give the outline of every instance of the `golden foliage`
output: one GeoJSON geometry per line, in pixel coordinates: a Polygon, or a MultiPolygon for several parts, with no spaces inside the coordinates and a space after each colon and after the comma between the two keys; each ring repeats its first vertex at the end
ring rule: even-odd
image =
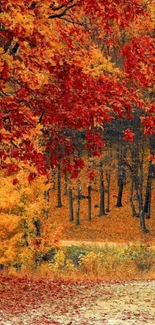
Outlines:
{"type": "Polygon", "coordinates": [[[44,209],[48,209],[48,203],[44,196],[44,192],[48,190],[50,185],[46,184],[46,176],[41,176],[35,179],[30,185],[28,181],[28,176],[33,167],[28,166],[24,166],[16,176],[17,185],[13,185],[14,176],[5,177],[1,172],[1,182],[4,186],[0,188],[1,204],[1,212],[2,210],[0,221],[0,241],[1,245],[0,254],[0,263],[10,266],[16,264],[20,265],[25,264],[29,265],[34,263],[34,259],[39,251],[46,252],[54,245],[57,246],[59,241],[59,231],[55,234],[55,238],[53,237],[53,233],[49,232],[51,228],[48,220],[45,216],[44,209]],[[36,241],[36,230],[34,224],[34,222],[39,219],[41,223],[41,235],[39,239],[39,247],[36,241]]]}

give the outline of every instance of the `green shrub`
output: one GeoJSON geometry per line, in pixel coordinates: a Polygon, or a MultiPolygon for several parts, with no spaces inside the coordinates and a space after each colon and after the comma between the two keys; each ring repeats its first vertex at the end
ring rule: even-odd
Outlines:
{"type": "Polygon", "coordinates": [[[72,261],[74,266],[77,267],[79,267],[80,263],[80,260],[81,256],[86,255],[87,251],[86,250],[81,248],[77,246],[73,246],[75,245],[68,247],[66,249],[66,260],[68,260],[68,259],[72,261]]]}

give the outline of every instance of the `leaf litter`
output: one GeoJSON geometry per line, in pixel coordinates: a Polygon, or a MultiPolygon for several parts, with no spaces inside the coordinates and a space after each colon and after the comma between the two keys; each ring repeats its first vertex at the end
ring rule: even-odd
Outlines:
{"type": "Polygon", "coordinates": [[[118,325],[129,324],[136,325],[149,324],[155,324],[155,280],[141,281],[131,281],[127,283],[122,281],[85,280],[42,280],[34,280],[12,277],[1,279],[3,290],[0,287],[0,325],[43,325],[47,324],[56,325],[100,325],[104,324],[109,325],[120,324],[118,325]]]}

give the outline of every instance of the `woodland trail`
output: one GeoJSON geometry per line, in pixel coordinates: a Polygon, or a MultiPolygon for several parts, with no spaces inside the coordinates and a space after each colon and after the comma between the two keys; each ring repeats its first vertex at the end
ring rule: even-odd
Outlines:
{"type": "MultiPolygon", "coordinates": [[[[124,248],[131,244],[139,245],[141,243],[139,242],[134,242],[136,243],[131,242],[127,243],[123,242],[113,242],[109,241],[105,242],[97,241],[94,242],[90,241],[83,241],[65,240],[61,240],[60,242],[60,246],[66,247],[73,246],[90,246],[95,248],[99,248],[112,247],[110,248],[124,247],[124,248]]],[[[155,243],[146,243],[151,249],[155,250],[155,243]]]]}
{"type": "MultiPolygon", "coordinates": [[[[40,301],[38,305],[23,313],[11,315],[10,313],[0,314],[0,325],[43,325],[47,324],[52,325],[128,325],[142,325],[144,324],[155,325],[155,280],[152,281],[133,281],[128,283],[113,281],[112,283],[103,281],[99,283],[82,281],[78,283],[62,283],[60,290],[55,291],[51,290],[46,293],[47,297],[46,301],[40,301]]],[[[56,285],[56,281],[52,284],[56,285]]]]}

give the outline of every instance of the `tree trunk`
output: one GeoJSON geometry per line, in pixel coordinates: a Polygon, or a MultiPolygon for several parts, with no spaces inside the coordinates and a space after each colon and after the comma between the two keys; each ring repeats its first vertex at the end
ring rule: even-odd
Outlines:
{"type": "Polygon", "coordinates": [[[76,214],[76,218],[75,222],[77,226],[80,224],[80,207],[81,193],[81,187],[78,181],[77,192],[77,201],[76,214]]]}
{"type": "Polygon", "coordinates": [[[41,223],[40,219],[36,219],[38,220],[34,221],[34,223],[36,230],[36,236],[41,236],[41,223]]]}
{"type": "Polygon", "coordinates": [[[103,166],[103,162],[101,158],[100,165],[100,217],[104,215],[106,215],[105,210],[105,194],[104,181],[103,166]]]}
{"type": "Polygon", "coordinates": [[[140,212],[140,224],[141,228],[144,233],[148,233],[150,231],[146,228],[145,221],[145,216],[143,208],[140,212]]]}
{"type": "Polygon", "coordinates": [[[57,200],[58,204],[57,207],[60,208],[62,207],[61,191],[61,166],[59,162],[58,166],[58,170],[57,181],[57,198],[58,202],[57,200]]]}
{"type": "Polygon", "coordinates": [[[74,216],[73,203],[73,196],[72,189],[70,186],[69,191],[69,221],[73,221],[74,220],[74,216]]]}
{"type": "Polygon", "coordinates": [[[118,193],[117,202],[116,206],[118,207],[122,207],[122,199],[124,184],[123,179],[121,179],[119,180],[119,184],[118,193]]]}
{"type": "Polygon", "coordinates": [[[151,201],[152,187],[152,175],[154,168],[154,167],[151,161],[149,162],[148,173],[147,180],[146,189],[145,200],[144,209],[144,213],[148,215],[149,218],[150,216],[151,201]]]}
{"type": "Polygon", "coordinates": [[[125,169],[122,163],[123,162],[120,162],[119,167],[118,185],[118,193],[116,206],[118,207],[122,207],[122,203],[123,191],[124,187],[125,175],[125,169]]]}
{"type": "MultiPolygon", "coordinates": [[[[149,161],[148,173],[147,180],[146,190],[145,199],[144,209],[144,213],[146,213],[148,218],[150,218],[151,210],[151,203],[152,187],[152,178],[154,175],[154,173],[155,169],[153,163],[152,165],[152,161],[149,161]]],[[[155,135],[154,135],[150,137],[150,155],[154,155],[155,153],[155,135]]]]}
{"type": "Polygon", "coordinates": [[[130,191],[130,203],[132,211],[132,216],[135,217],[137,215],[135,206],[133,201],[134,187],[133,177],[132,176],[130,191]]]}
{"type": "Polygon", "coordinates": [[[123,192],[125,180],[125,172],[126,174],[125,168],[122,162],[123,159],[126,158],[126,147],[124,148],[118,148],[118,154],[117,152],[118,160],[118,193],[116,206],[118,207],[122,207],[122,202],[123,192]]]}
{"type": "Polygon", "coordinates": [[[140,190],[139,185],[140,187],[138,178],[136,175],[135,180],[135,187],[138,200],[139,209],[140,223],[141,228],[144,233],[148,233],[150,231],[146,228],[145,221],[145,216],[143,206],[143,200],[141,192],[141,188],[140,190]]]}
{"type": "Polygon", "coordinates": [[[91,221],[92,219],[92,205],[91,196],[92,188],[90,184],[88,187],[88,220],[91,221]]]}
{"type": "Polygon", "coordinates": [[[108,172],[106,172],[107,187],[107,205],[106,212],[110,212],[110,186],[111,180],[110,173],[108,172]]]}
{"type": "Polygon", "coordinates": [[[68,191],[68,177],[66,173],[65,174],[64,178],[65,182],[65,188],[64,195],[67,196],[68,196],[69,192],[68,191]]]}

